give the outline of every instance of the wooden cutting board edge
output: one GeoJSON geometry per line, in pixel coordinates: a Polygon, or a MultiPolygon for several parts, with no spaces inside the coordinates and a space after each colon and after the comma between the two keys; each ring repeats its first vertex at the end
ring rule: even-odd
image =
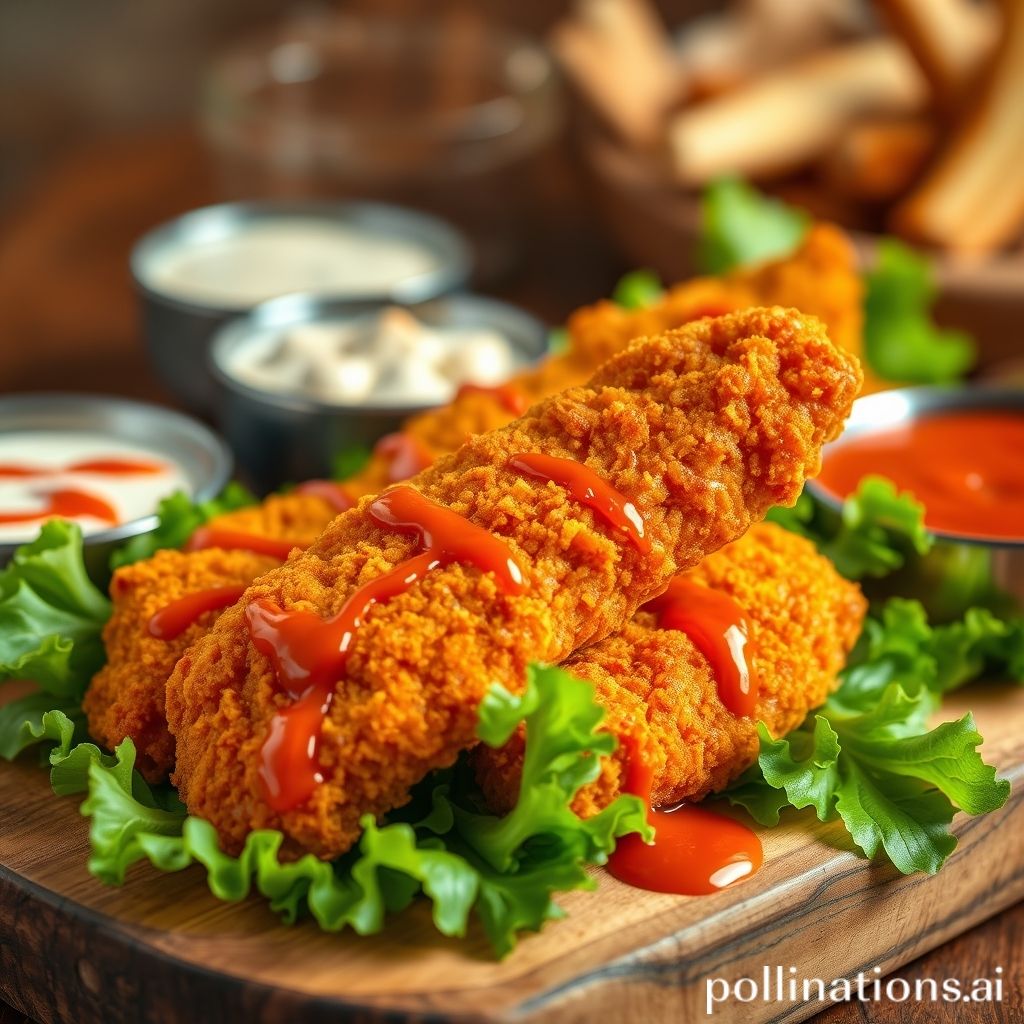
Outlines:
{"type": "MultiPolygon", "coordinates": [[[[672,933],[551,989],[529,997],[508,1011],[443,1009],[431,1005],[439,993],[424,997],[422,1009],[411,1006],[408,997],[388,1005],[387,998],[328,998],[208,968],[153,946],[143,929],[76,903],[0,865],[0,920],[14,923],[14,931],[0,942],[0,993],[21,1011],[46,1024],[103,1024],[131,1020],[169,1022],[181,1020],[177,1006],[195,1006],[202,1019],[275,1024],[294,1021],[444,1022],[540,1021],[567,1024],[594,1020],[683,1020],[704,1009],[704,978],[758,976],[768,950],[774,964],[800,963],[805,977],[851,975],[879,964],[884,975],[1024,897],[1024,855],[1009,856],[1006,835],[1024,831],[1024,766],[1009,774],[1015,790],[1002,810],[981,818],[961,817],[957,824],[961,847],[940,876],[902,876],[838,850],[835,865],[818,868],[819,879],[794,879],[794,886],[813,884],[811,895],[801,906],[787,908],[751,932],[721,943],[710,934],[700,948],[672,933]],[[831,931],[842,934],[852,920],[870,902],[870,913],[891,921],[916,906],[913,931],[894,946],[864,947],[856,967],[832,974],[825,962],[809,963],[803,946],[800,960],[790,955],[801,933],[801,920],[838,912],[828,919],[831,931]],[[973,895],[979,887],[971,874],[995,879],[999,868],[1011,870],[983,899],[956,900],[950,910],[948,893],[965,886],[973,895]]],[[[727,1023],[795,1024],[828,1005],[814,1002],[793,1005],[732,1003],[721,1006],[714,1019],[727,1023]]]]}

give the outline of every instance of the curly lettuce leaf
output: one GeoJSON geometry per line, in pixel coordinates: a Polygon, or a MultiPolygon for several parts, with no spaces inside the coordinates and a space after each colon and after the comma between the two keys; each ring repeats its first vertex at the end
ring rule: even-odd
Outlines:
{"type": "Polygon", "coordinates": [[[806,491],[802,494],[793,508],[772,508],[767,518],[778,525],[811,539],[842,575],[853,580],[884,577],[903,567],[912,557],[927,554],[934,541],[924,526],[924,508],[909,492],[899,492],[890,481],[880,476],[868,476],[861,481],[856,491],[845,500],[839,516],[818,505],[806,491]]]}
{"type": "Polygon", "coordinates": [[[984,762],[978,749],[982,741],[970,715],[929,729],[929,720],[947,691],[987,673],[1024,680],[1024,624],[1000,621],[988,611],[972,610],[960,622],[931,627],[920,603],[893,598],[876,618],[870,619],[843,675],[842,685],[821,710],[788,736],[775,738],[759,723],[760,761],[726,797],[746,809],[762,824],[775,825],[783,807],[814,808],[819,820],[841,819],[856,844],[871,858],[884,854],[902,872],[937,872],[957,844],[948,827],[957,809],[976,816],[1001,807],[1009,795],[1009,782],[996,778],[995,769],[984,762]]]}
{"type": "Polygon", "coordinates": [[[9,702],[0,709],[0,757],[10,761],[24,750],[41,743],[53,743],[59,748],[68,747],[84,736],[84,717],[79,706],[72,703],[55,709],[53,696],[44,692],[37,692],[9,702]]]}
{"type": "Polygon", "coordinates": [[[338,481],[344,481],[361,473],[368,465],[372,456],[372,450],[367,445],[349,445],[336,453],[332,459],[331,468],[331,479],[338,481]]]}
{"type": "Polygon", "coordinates": [[[160,502],[157,510],[158,526],[150,533],[132,538],[113,553],[109,564],[112,570],[149,558],[159,550],[183,547],[196,529],[217,516],[255,504],[257,499],[248,489],[236,482],[230,482],[218,497],[198,503],[184,492],[176,492],[160,502]]]}
{"type": "Polygon", "coordinates": [[[594,702],[592,687],[559,669],[532,666],[524,693],[518,698],[495,686],[480,709],[480,736],[498,745],[523,723],[528,740],[518,804],[505,818],[479,813],[472,791],[464,785],[456,795],[445,772],[430,777],[411,807],[423,805],[421,814],[406,808],[379,825],[368,815],[358,847],[332,864],[308,855],[293,863],[279,860],[282,833],[266,830],[251,833],[238,858],[221,851],[212,825],[187,814],[171,795],[149,787],[134,770],[135,748],[126,739],[110,757],[87,743],[60,752],[53,771],[65,793],[87,786],[82,812],[90,818],[90,870],[105,883],[119,884],[132,864],[145,860],[159,870],[176,872],[197,861],[205,867],[211,892],[223,900],[242,900],[255,888],[289,922],[307,910],[324,930],[350,927],[362,935],[379,931],[387,915],[401,910],[420,892],[431,902],[434,924],[445,935],[464,935],[471,912],[475,911],[499,956],[509,952],[521,930],[535,930],[561,914],[552,897],[558,892],[594,886],[586,865],[605,862],[618,837],[632,831],[650,836],[642,801],[624,795],[594,819],[580,820],[569,807],[578,789],[598,775],[601,757],[614,749],[615,739],[599,729],[604,711],[594,702]]]}
{"type": "Polygon", "coordinates": [[[62,521],[45,522],[37,539],[19,548],[8,566],[0,574],[0,680],[27,678],[60,702],[79,700],[91,675],[101,666],[105,657],[100,635],[110,612],[109,600],[92,584],[84,568],[81,531],[77,525],[62,521]]]}
{"type": "Polygon", "coordinates": [[[647,269],[638,269],[625,274],[617,283],[612,294],[612,302],[628,310],[640,309],[649,306],[662,296],[664,289],[662,282],[654,271],[647,269]]]}
{"type": "Polygon", "coordinates": [[[769,198],[747,183],[735,178],[723,178],[709,184],[703,195],[701,205],[701,230],[696,254],[698,267],[703,273],[718,275],[739,267],[786,255],[794,250],[804,238],[811,221],[808,214],[777,199],[769,198]]]}
{"type": "Polygon", "coordinates": [[[976,361],[976,348],[970,336],[962,331],[941,329],[932,321],[931,310],[936,294],[936,288],[928,259],[910,247],[893,239],[882,239],[878,245],[875,265],[866,275],[864,338],[865,356],[873,371],[884,380],[923,384],[940,384],[960,380],[976,361]]]}

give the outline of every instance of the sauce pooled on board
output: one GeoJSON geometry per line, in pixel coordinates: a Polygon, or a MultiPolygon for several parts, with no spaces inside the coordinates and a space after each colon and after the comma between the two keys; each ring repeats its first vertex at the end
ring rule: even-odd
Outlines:
{"type": "Polygon", "coordinates": [[[640,758],[636,743],[627,743],[628,757],[622,791],[642,798],[648,805],[648,822],[655,830],[654,843],[648,846],[636,833],[621,837],[608,861],[608,869],[613,876],[632,886],[650,891],[687,895],[704,895],[713,893],[753,875],[763,864],[763,850],[758,836],[743,824],[697,805],[682,805],[673,809],[655,809],[650,807],[654,771],[640,758]]]}

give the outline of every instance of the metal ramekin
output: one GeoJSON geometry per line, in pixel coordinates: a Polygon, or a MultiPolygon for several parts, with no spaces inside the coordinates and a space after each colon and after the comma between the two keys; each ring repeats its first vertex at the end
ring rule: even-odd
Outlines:
{"type": "Polygon", "coordinates": [[[398,206],[366,202],[325,202],[294,200],[227,203],[195,210],[153,229],[135,245],[129,263],[141,301],[145,342],[152,365],[168,389],[191,410],[208,414],[214,411],[217,391],[209,374],[207,357],[210,340],[217,329],[231,319],[251,311],[252,307],[193,302],[161,292],[149,279],[152,263],[170,248],[230,238],[242,226],[256,220],[301,216],[348,224],[382,235],[415,241],[437,255],[437,269],[396,282],[395,286],[378,294],[345,296],[346,300],[421,302],[440,296],[465,286],[472,269],[468,246],[456,230],[437,218],[398,206]]]}
{"type": "MultiPolygon", "coordinates": [[[[20,431],[68,430],[103,434],[145,448],[177,464],[190,483],[193,498],[200,501],[215,497],[229,480],[233,466],[232,454],[226,444],[207,427],[182,414],[156,406],[117,398],[91,395],[39,393],[0,397],[0,433],[7,434],[20,431]]],[[[108,564],[112,550],[129,539],[153,530],[159,519],[153,514],[87,536],[84,541],[86,566],[95,580],[103,581],[109,573],[108,564]]],[[[22,543],[0,543],[0,566],[5,565],[22,543]]]]}
{"type": "MultiPolygon", "coordinates": [[[[993,539],[935,530],[929,531],[936,540],[931,552],[919,559],[911,559],[907,567],[885,580],[883,590],[919,598],[937,621],[959,616],[969,605],[1004,606],[1008,601],[1024,607],[1024,522],[1021,523],[1021,540],[993,539]],[[954,577],[958,580],[956,593],[950,593],[944,582],[954,577]]],[[[915,387],[877,393],[857,400],[842,437],[825,448],[824,456],[850,439],[875,431],[889,429],[929,416],[951,411],[1010,411],[1024,415],[1024,391],[1004,388],[969,386],[957,388],[915,387]]],[[[808,490],[819,503],[838,515],[843,502],[816,481],[808,481],[808,490]]]]}
{"type": "MultiPolygon", "coordinates": [[[[387,303],[333,302],[310,296],[290,296],[261,305],[251,314],[222,328],[213,339],[210,354],[211,369],[223,392],[219,405],[220,424],[248,481],[261,490],[270,490],[284,483],[327,476],[338,453],[352,446],[371,447],[381,436],[398,429],[407,418],[434,405],[402,406],[372,404],[334,405],[304,397],[265,391],[244,383],[232,376],[228,367],[231,356],[253,336],[268,330],[321,321],[363,317],[386,308],[387,303]]],[[[547,354],[548,330],[539,320],[514,306],[478,296],[459,294],[422,303],[402,306],[430,326],[456,325],[490,327],[505,336],[519,353],[533,363],[547,354]]]]}

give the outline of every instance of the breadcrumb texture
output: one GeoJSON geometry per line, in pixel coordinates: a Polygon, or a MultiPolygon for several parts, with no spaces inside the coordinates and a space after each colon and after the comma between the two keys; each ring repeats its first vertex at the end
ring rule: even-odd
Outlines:
{"type": "Polygon", "coordinates": [[[178,599],[211,588],[246,584],[278,564],[274,559],[242,551],[212,549],[189,553],[163,549],[151,558],[116,570],[110,585],[113,613],[102,633],[108,661],[92,680],[83,700],[91,736],[109,750],[128,737],[134,741],[137,752],[136,765],[149,783],[165,780],[174,765],[175,745],[167,727],[164,707],[166,682],[180,655],[209,628],[221,610],[207,611],[178,636],[164,641],[149,634],[149,622],[156,613],[178,599]]]}
{"type": "MultiPolygon", "coordinates": [[[[759,745],[755,722],[763,721],[774,735],[783,735],[799,725],[810,710],[824,703],[861,629],[867,605],[857,585],[842,578],[808,541],[771,524],[757,524],[740,539],[706,558],[687,578],[730,596],[745,610],[750,626],[751,665],[760,685],[756,717],[736,717],[720,701],[712,667],[684,632],[657,628],[654,614],[641,611],[623,631],[573,655],[562,667],[593,684],[596,698],[606,710],[605,727],[621,740],[617,751],[603,761],[600,777],[578,793],[573,809],[584,818],[595,814],[619,795],[628,749],[637,749],[654,771],[653,806],[668,806],[721,790],[757,760],[759,745]]],[[[476,775],[491,810],[505,814],[517,801],[525,741],[520,732],[499,750],[478,746],[473,755],[476,775]]]]}
{"type": "MultiPolygon", "coordinates": [[[[779,305],[796,308],[823,321],[834,344],[860,357],[862,350],[862,316],[863,288],[851,242],[838,227],[816,223],[794,254],[720,277],[700,277],[676,286],[650,307],[629,311],[606,299],[577,311],[568,321],[569,349],[565,355],[555,356],[512,380],[530,405],[559,391],[584,383],[603,362],[623,349],[635,338],[660,334],[707,315],[716,316],[747,308],[779,305]]],[[[403,429],[434,459],[461,446],[470,436],[502,427],[514,417],[496,396],[469,391],[444,407],[412,417],[403,429]]],[[[389,474],[390,458],[376,453],[365,470],[344,484],[353,495],[377,493],[391,482],[389,474]]],[[[874,381],[865,390],[878,389],[874,381]]]]}
{"type": "Polygon", "coordinates": [[[327,525],[339,513],[330,503],[316,495],[293,492],[285,494],[269,496],[259,504],[239,509],[214,518],[207,524],[210,528],[230,530],[272,538],[291,540],[299,547],[309,547],[327,525]]]}
{"type": "Polygon", "coordinates": [[[856,361],[830,344],[820,322],[777,307],[706,320],[633,345],[606,365],[589,384],[552,396],[503,429],[478,436],[412,480],[418,491],[506,541],[529,580],[525,595],[499,593],[493,575],[459,565],[437,569],[394,600],[372,608],[352,645],[344,677],[338,681],[317,752],[324,778],[305,805],[279,815],[268,807],[260,785],[261,748],[273,715],[289,701],[278,689],[269,660],[251,646],[244,610],[253,599],[267,598],[283,607],[334,616],[357,587],[381,575],[416,552],[411,537],[382,529],[367,513],[369,498],[334,520],[311,548],[255,581],[243,599],[180,659],[166,687],[168,722],[178,744],[175,782],[190,811],[214,823],[227,850],[237,851],[251,829],[282,829],[286,855],[309,851],[328,859],[346,850],[358,836],[360,815],[383,813],[405,802],[410,786],[474,743],[478,704],[493,681],[520,691],[528,661],[560,662],[573,651],[620,628],[678,572],[695,566],[706,554],[736,538],[775,504],[794,502],[806,476],[818,469],[821,445],[838,434],[861,381],[856,361]],[[517,475],[507,467],[513,455],[542,452],[583,462],[633,501],[644,520],[653,549],[645,555],[605,526],[560,487],[517,475]]]}
{"type": "Polygon", "coordinates": [[[671,288],[661,299],[647,307],[628,311],[608,299],[577,311],[568,322],[574,349],[595,364],[600,364],[636,337],[661,333],[698,317],[751,307],[777,304],[796,308],[823,321],[834,344],[860,357],[862,349],[863,288],[851,242],[841,230],[829,224],[813,224],[800,247],[790,256],[739,269],[721,277],[699,277],[671,288]]]}
{"type": "MultiPolygon", "coordinates": [[[[150,783],[165,780],[175,764],[175,743],[167,729],[164,707],[166,682],[180,655],[211,627],[222,609],[205,612],[179,636],[164,641],[149,635],[149,622],[155,613],[184,596],[217,587],[246,584],[279,564],[277,560],[245,551],[211,549],[192,552],[162,550],[153,557],[118,570],[111,579],[112,616],[102,633],[108,661],[91,682],[83,703],[88,718],[90,735],[110,750],[128,736],[137,748],[137,767],[150,783]]],[[[314,496],[296,493],[268,498],[260,504],[213,518],[209,526],[294,541],[297,546],[308,546],[337,513],[328,502],[314,496]]]]}

